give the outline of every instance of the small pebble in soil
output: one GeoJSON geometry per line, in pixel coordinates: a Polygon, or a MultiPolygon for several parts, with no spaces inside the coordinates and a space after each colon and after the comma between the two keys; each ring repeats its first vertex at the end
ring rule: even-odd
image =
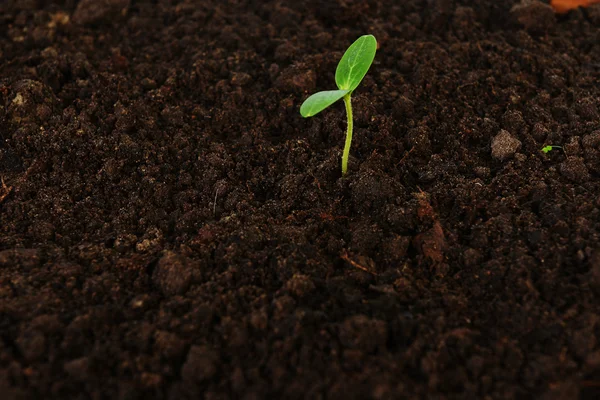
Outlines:
{"type": "Polygon", "coordinates": [[[492,157],[498,160],[502,161],[507,159],[513,156],[521,147],[521,142],[513,136],[506,130],[501,130],[500,132],[492,141],[491,150],[492,148],[492,157]]]}

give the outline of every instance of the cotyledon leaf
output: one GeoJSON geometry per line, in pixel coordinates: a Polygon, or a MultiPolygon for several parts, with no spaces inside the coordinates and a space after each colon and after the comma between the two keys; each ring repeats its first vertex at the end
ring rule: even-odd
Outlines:
{"type": "Polygon", "coordinates": [[[377,48],[377,41],[373,35],[364,35],[357,39],[345,52],[337,67],[335,77],[336,83],[339,89],[344,90],[353,91],[360,83],[368,71],[374,59],[377,48]]]}
{"type": "Polygon", "coordinates": [[[345,95],[350,91],[348,90],[334,90],[330,91],[322,91],[314,94],[307,98],[301,106],[300,112],[303,117],[312,117],[342,98],[345,95]]]}

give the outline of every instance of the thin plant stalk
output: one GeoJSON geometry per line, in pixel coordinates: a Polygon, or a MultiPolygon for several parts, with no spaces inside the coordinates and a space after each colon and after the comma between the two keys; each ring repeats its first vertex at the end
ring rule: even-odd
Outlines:
{"type": "Polygon", "coordinates": [[[343,152],[342,161],[342,175],[345,175],[347,172],[350,149],[352,140],[353,130],[353,119],[351,99],[351,93],[347,93],[343,98],[345,105],[347,117],[347,130],[345,144],[343,152]]]}

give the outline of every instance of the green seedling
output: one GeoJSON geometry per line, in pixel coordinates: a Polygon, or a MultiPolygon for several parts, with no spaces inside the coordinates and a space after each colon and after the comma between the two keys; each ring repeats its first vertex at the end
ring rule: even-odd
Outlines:
{"type": "Polygon", "coordinates": [[[301,105],[300,112],[303,117],[312,117],[341,99],[344,100],[347,116],[347,131],[345,145],[342,158],[342,174],[346,175],[353,130],[353,120],[351,100],[351,95],[361,82],[368,71],[374,59],[377,47],[377,43],[374,35],[364,35],[357,39],[346,51],[338,64],[335,75],[335,79],[338,90],[324,91],[319,92],[312,95],[301,105]]]}
{"type": "Polygon", "coordinates": [[[546,154],[555,149],[562,149],[562,147],[560,146],[551,145],[547,145],[542,148],[541,151],[546,154]]]}

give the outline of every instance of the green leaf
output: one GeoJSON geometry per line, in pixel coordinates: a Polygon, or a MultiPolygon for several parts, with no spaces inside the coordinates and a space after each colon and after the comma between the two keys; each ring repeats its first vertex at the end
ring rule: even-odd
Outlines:
{"type": "Polygon", "coordinates": [[[336,83],[339,89],[344,90],[353,91],[360,83],[368,71],[374,59],[377,48],[377,43],[374,35],[364,35],[359,38],[348,48],[337,66],[335,77],[336,83]]]}
{"type": "Polygon", "coordinates": [[[548,145],[546,146],[545,146],[540,150],[546,154],[551,151],[555,149],[563,148],[560,146],[552,145],[548,145]]]}
{"type": "Polygon", "coordinates": [[[301,105],[300,112],[303,117],[312,117],[342,98],[345,95],[350,91],[348,90],[333,90],[331,91],[322,91],[314,94],[304,101],[305,102],[301,105]]]}

